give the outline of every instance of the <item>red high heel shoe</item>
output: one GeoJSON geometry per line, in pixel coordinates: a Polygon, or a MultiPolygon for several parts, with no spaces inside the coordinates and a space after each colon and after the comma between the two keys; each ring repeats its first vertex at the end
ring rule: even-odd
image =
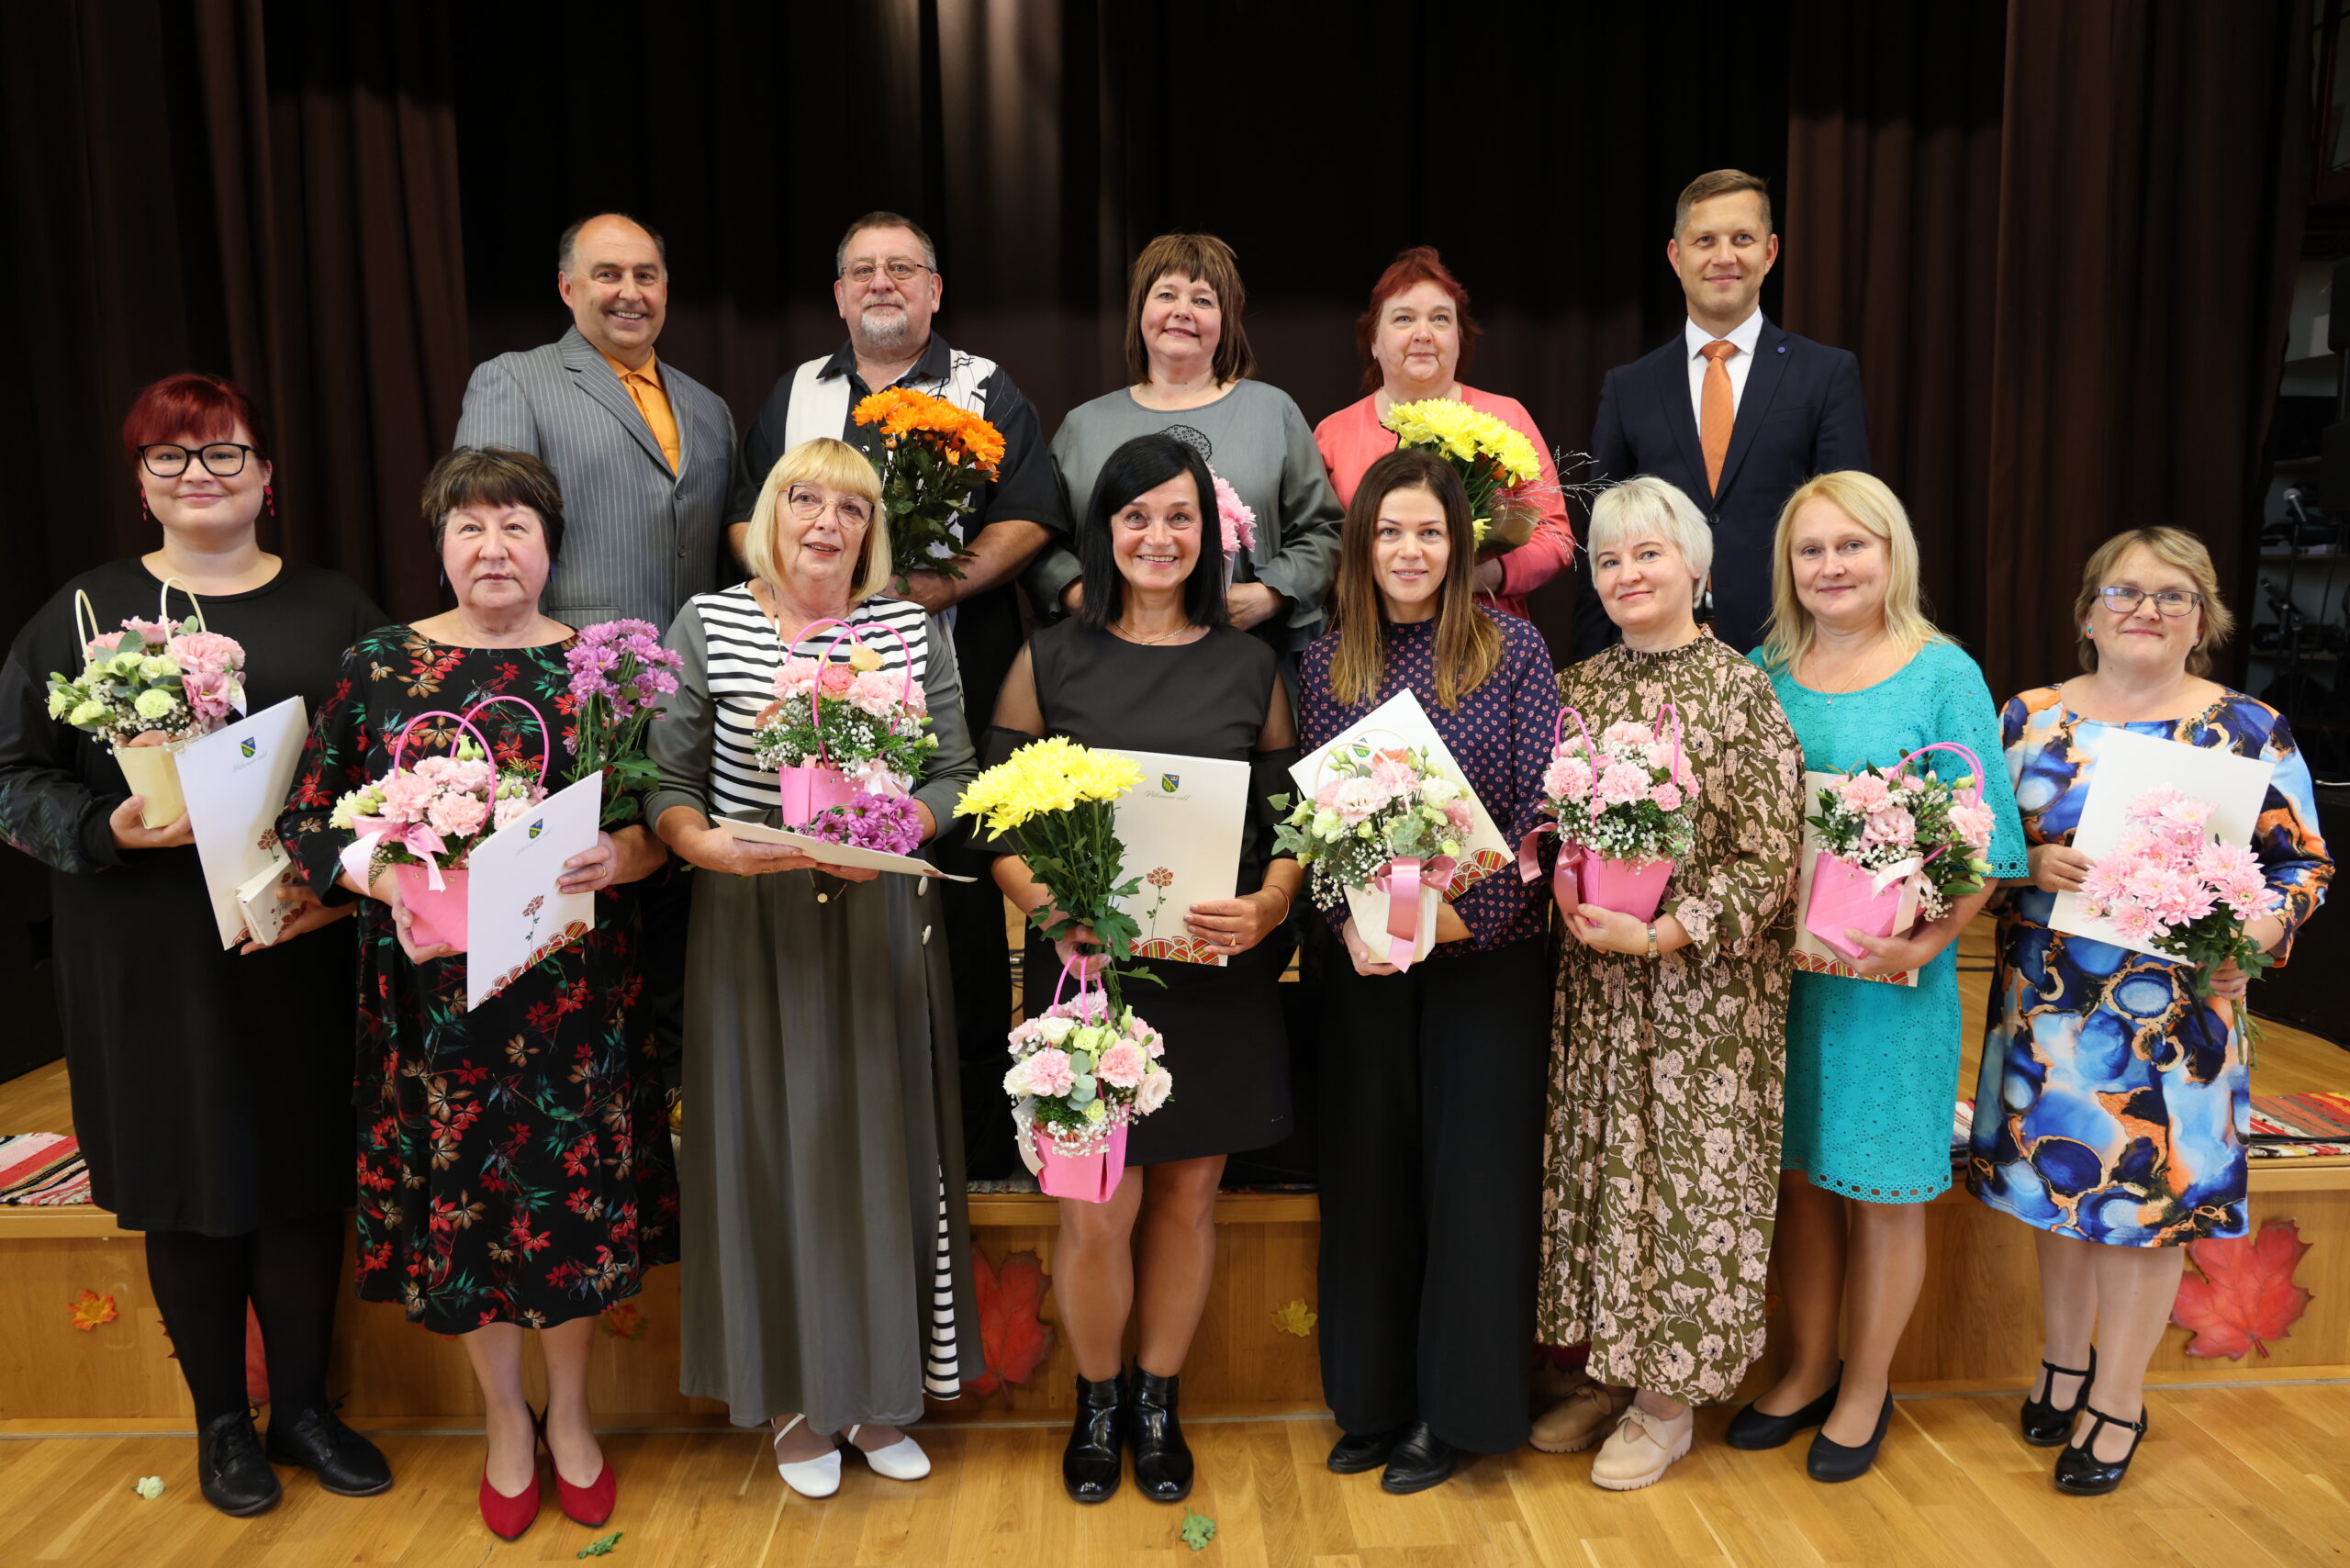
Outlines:
{"type": "Polygon", "coordinates": [[[549,1468],[554,1472],[560,1510],[575,1522],[588,1526],[602,1525],[609,1518],[616,1504],[617,1479],[608,1456],[596,1479],[586,1486],[575,1486],[565,1480],[554,1459],[551,1445],[546,1445],[544,1412],[534,1415],[540,1443],[547,1446],[549,1468]]]}
{"type": "MultiPolygon", "coordinates": [[[[500,1539],[510,1541],[521,1536],[534,1521],[541,1508],[541,1486],[537,1461],[537,1441],[533,1439],[532,1478],[527,1490],[510,1496],[497,1490],[488,1479],[486,1466],[477,1503],[486,1526],[500,1539]]],[[[533,1415],[534,1425],[543,1430],[543,1419],[533,1415]]]]}

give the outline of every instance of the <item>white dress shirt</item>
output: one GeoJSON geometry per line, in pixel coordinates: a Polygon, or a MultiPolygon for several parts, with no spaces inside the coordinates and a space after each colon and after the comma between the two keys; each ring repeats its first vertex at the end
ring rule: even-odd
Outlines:
{"type": "MultiPolygon", "coordinates": [[[[1739,405],[1756,349],[1763,319],[1758,308],[1725,337],[1739,350],[1725,361],[1731,388],[1733,417],[1739,405]]],[[[1684,342],[1688,356],[1688,375],[1693,415],[1701,431],[1703,425],[1703,387],[1707,363],[1702,350],[1716,339],[1692,319],[1684,319],[1684,342]]]]}

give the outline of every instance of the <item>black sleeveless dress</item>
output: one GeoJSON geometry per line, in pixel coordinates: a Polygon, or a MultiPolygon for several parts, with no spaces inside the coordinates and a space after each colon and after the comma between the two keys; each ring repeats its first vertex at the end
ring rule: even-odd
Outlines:
{"type": "MultiPolygon", "coordinates": [[[[1264,753],[1255,750],[1279,679],[1277,654],[1257,637],[1224,627],[1188,645],[1147,646],[1068,620],[1039,632],[1028,645],[1046,732],[1088,745],[1251,762],[1250,804],[1236,887],[1244,895],[1263,886],[1276,814],[1265,798],[1294,789],[1286,770],[1296,752],[1264,753]]],[[[1292,939],[1286,924],[1223,967],[1156,959],[1137,960],[1166,984],[1126,987],[1126,1001],[1162,1035],[1174,1087],[1168,1103],[1133,1126],[1126,1150],[1130,1167],[1249,1150],[1281,1141],[1291,1128],[1287,1043],[1277,984],[1289,958],[1292,939]]],[[[1052,946],[1030,928],[1024,957],[1024,1001],[1031,1016],[1048,1005],[1060,964],[1052,946]]],[[[998,730],[990,734],[990,760],[997,760],[1026,738],[998,730]]]]}

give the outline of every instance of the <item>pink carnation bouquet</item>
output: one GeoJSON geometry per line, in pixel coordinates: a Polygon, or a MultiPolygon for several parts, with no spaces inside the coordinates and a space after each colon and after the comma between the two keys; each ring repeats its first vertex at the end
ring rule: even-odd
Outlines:
{"type": "Polygon", "coordinates": [[[1916,888],[1919,916],[1928,922],[1942,917],[1953,901],[1983,891],[1990,868],[1987,855],[1994,825],[1993,812],[1982,799],[1979,776],[1972,770],[1946,782],[1930,769],[1912,769],[1919,756],[1944,746],[1930,746],[1907,756],[1889,772],[1864,763],[1818,793],[1819,815],[1807,819],[1818,833],[1824,852],[1866,878],[1875,895],[1886,894],[1906,879],[1916,888]]]}
{"type": "Polygon", "coordinates": [[[1689,852],[1693,834],[1687,810],[1697,795],[1697,784],[1676,739],[1667,739],[1660,724],[1624,721],[1608,725],[1595,742],[1586,733],[1561,734],[1542,779],[1543,810],[1555,819],[1561,841],[1593,855],[1625,862],[1679,860],[1689,852]]]}
{"type": "Polygon", "coordinates": [[[1173,1077],[1161,1062],[1165,1047],[1158,1035],[1131,1009],[1081,982],[1078,995],[1069,1002],[1060,1001],[1010,1031],[1008,1051],[1015,1060],[1002,1082],[1013,1102],[1014,1121],[1046,1193],[1104,1202],[1115,1189],[1123,1168],[1126,1129],[1168,1102],[1173,1077]]]}
{"type": "Polygon", "coordinates": [[[788,774],[789,769],[826,769],[833,775],[831,798],[822,803],[835,810],[854,793],[904,795],[911,791],[929,756],[936,749],[923,688],[903,670],[883,671],[879,655],[860,644],[849,649],[845,660],[786,656],[772,682],[776,700],[757,716],[752,740],[759,765],[788,774]]]}
{"type": "Polygon", "coordinates": [[[1241,553],[1253,552],[1257,538],[1256,516],[1252,509],[1243,502],[1235,487],[1210,468],[1219,521],[1225,588],[1230,589],[1235,561],[1241,553]]]}
{"type": "MultiPolygon", "coordinates": [[[[2245,935],[2247,923],[2278,913],[2284,898],[2267,883],[2264,868],[2249,846],[2219,842],[2210,831],[2210,803],[2172,789],[2159,788],[2142,793],[2126,810],[2124,832],[2113,849],[2089,867],[2078,895],[2083,914],[2108,922],[2124,941],[2177,958],[2197,967],[2197,995],[2209,995],[2212,972],[2231,959],[2255,978],[2276,960],[2245,935]]],[[[2251,1017],[2240,999],[2234,1005],[2235,1021],[2250,1035],[2251,1017]]]]}

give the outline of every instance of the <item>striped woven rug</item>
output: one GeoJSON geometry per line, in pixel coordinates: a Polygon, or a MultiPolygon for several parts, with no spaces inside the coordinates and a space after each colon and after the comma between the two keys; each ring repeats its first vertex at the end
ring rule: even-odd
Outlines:
{"type": "Polygon", "coordinates": [[[0,1204],[45,1206],[88,1204],[91,1200],[89,1173],[76,1137],[53,1133],[0,1137],[0,1204]]]}

